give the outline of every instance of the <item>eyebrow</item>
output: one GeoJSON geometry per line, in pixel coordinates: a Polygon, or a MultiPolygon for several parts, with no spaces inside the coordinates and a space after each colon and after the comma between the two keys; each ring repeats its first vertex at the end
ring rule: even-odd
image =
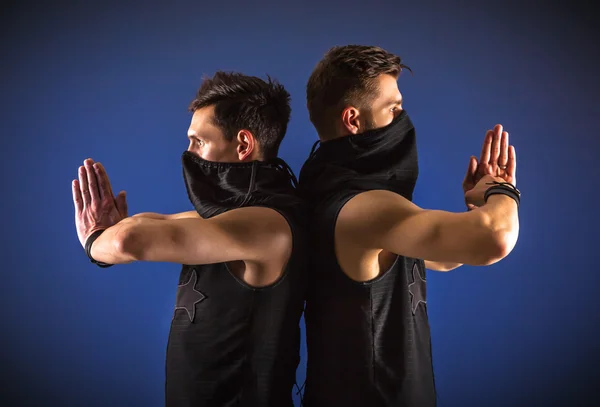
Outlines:
{"type": "Polygon", "coordinates": [[[397,98],[393,98],[395,99],[391,101],[390,100],[389,105],[401,105],[403,102],[403,98],[401,97],[397,98]]]}
{"type": "Polygon", "coordinates": [[[205,137],[201,137],[197,134],[195,133],[193,134],[188,134],[187,137],[188,139],[193,140],[199,140],[205,137]]]}

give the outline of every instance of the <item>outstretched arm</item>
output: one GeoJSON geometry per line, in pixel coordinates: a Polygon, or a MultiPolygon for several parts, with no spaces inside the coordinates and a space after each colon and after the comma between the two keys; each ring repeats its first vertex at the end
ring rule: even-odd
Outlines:
{"type": "Polygon", "coordinates": [[[86,241],[96,231],[103,230],[102,234],[93,242],[91,249],[92,258],[97,261],[110,264],[122,264],[137,261],[171,262],[183,264],[205,264],[238,260],[254,262],[284,263],[291,252],[291,230],[283,216],[270,208],[254,207],[236,209],[206,220],[201,218],[195,211],[172,215],[155,214],[126,217],[118,209],[103,167],[87,159],[79,169],[79,179],[72,182],[76,229],[81,245],[85,247],[86,241]]]}
{"type": "MultiPolygon", "coordinates": [[[[347,203],[340,213],[336,228],[336,239],[340,238],[342,245],[347,246],[347,242],[356,247],[366,250],[384,250],[408,257],[418,258],[441,263],[455,263],[471,265],[490,265],[507,256],[513,249],[518,238],[519,225],[517,203],[510,197],[503,195],[492,195],[485,204],[476,200],[472,201],[480,208],[467,212],[459,213],[421,209],[401,196],[387,191],[368,191],[358,195],[347,203]]],[[[486,175],[469,194],[483,196],[483,192],[490,186],[486,183],[495,179],[486,175]]]]}
{"type": "MultiPolygon", "coordinates": [[[[508,132],[504,131],[502,126],[498,124],[492,129],[487,131],[485,136],[479,161],[473,155],[470,159],[466,174],[462,185],[464,194],[466,194],[473,189],[483,176],[488,175],[501,178],[506,182],[513,184],[516,183],[515,175],[516,171],[516,157],[514,148],[510,146],[508,132]]],[[[462,264],[456,263],[425,261],[426,268],[437,271],[449,271],[461,266],[462,264]]],[[[471,210],[475,208],[473,204],[468,202],[466,198],[467,209],[471,210]]]]}
{"type": "Polygon", "coordinates": [[[122,264],[137,261],[168,262],[183,264],[210,264],[238,260],[260,262],[264,262],[279,254],[287,257],[291,248],[291,232],[286,220],[277,212],[271,209],[259,207],[249,207],[230,211],[210,219],[203,219],[199,217],[160,220],[142,217],[130,217],[107,229],[97,239],[92,246],[91,253],[95,260],[111,264],[122,264]]]}

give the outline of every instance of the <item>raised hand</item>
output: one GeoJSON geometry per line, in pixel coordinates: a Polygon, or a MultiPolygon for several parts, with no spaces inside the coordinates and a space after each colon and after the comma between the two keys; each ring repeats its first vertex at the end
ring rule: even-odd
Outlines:
{"type": "MultiPolygon", "coordinates": [[[[500,178],[502,182],[508,182],[516,186],[516,152],[514,146],[509,145],[509,137],[508,133],[504,131],[502,125],[496,125],[493,130],[488,130],[485,137],[479,162],[473,155],[470,159],[466,174],[463,183],[463,190],[466,195],[485,175],[500,178]]],[[[469,210],[473,209],[473,205],[466,203],[469,210]]]]}
{"type": "Polygon", "coordinates": [[[475,174],[475,184],[484,176],[489,175],[502,178],[506,182],[516,185],[516,155],[514,147],[509,145],[509,136],[508,132],[504,131],[502,125],[497,124],[493,130],[488,130],[483,144],[482,151],[477,170],[475,174]]]}
{"type": "Polygon", "coordinates": [[[72,185],[73,200],[75,209],[75,220],[77,233],[80,243],[84,246],[87,238],[94,232],[98,230],[107,228],[117,223],[125,217],[117,207],[116,201],[120,202],[121,208],[126,214],[127,208],[124,193],[120,193],[116,200],[113,195],[108,178],[102,166],[90,159],[84,160],[84,166],[79,166],[78,180],[73,180],[72,185]]]}
{"type": "MultiPolygon", "coordinates": [[[[111,184],[109,178],[105,169],[101,163],[97,162],[94,165],[99,182],[105,185],[108,192],[109,196],[113,196],[113,192],[111,184]]],[[[114,196],[115,204],[123,218],[128,217],[128,207],[126,199],[126,191],[120,191],[118,195],[114,196]]]]}

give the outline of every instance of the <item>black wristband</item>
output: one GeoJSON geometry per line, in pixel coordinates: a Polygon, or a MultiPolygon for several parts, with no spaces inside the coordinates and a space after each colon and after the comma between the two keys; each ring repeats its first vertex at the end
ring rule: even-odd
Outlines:
{"type": "Polygon", "coordinates": [[[86,254],[92,263],[96,264],[98,266],[103,268],[107,268],[112,266],[112,264],[105,263],[97,261],[91,256],[91,249],[92,245],[97,238],[105,231],[105,229],[101,229],[101,230],[96,231],[90,235],[87,239],[85,243],[85,250],[86,254]]]}
{"type": "Polygon", "coordinates": [[[505,182],[491,182],[493,183],[487,183],[494,186],[488,188],[484,194],[484,200],[486,203],[490,195],[500,194],[508,196],[513,199],[514,199],[517,204],[518,208],[520,204],[520,191],[513,185],[509,183],[505,182]]]}

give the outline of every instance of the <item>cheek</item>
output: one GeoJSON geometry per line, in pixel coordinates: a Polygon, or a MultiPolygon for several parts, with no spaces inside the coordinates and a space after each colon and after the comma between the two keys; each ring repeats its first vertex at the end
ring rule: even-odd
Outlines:
{"type": "Polygon", "coordinates": [[[198,146],[195,142],[190,142],[190,144],[188,146],[187,151],[193,154],[202,158],[204,158],[203,153],[203,149],[198,146]]]}
{"type": "Polygon", "coordinates": [[[235,151],[235,147],[230,144],[217,142],[215,143],[207,143],[201,146],[201,147],[193,143],[188,147],[188,151],[205,160],[216,162],[233,162],[237,161],[237,155],[235,151]]]}
{"type": "Polygon", "coordinates": [[[215,143],[210,143],[205,145],[200,149],[198,149],[198,155],[203,159],[209,161],[218,162],[227,161],[227,151],[222,146],[213,144],[215,143]]]}
{"type": "Polygon", "coordinates": [[[200,157],[201,158],[208,161],[217,161],[214,152],[210,147],[206,146],[202,147],[204,148],[198,149],[197,148],[197,153],[200,157]]]}
{"type": "Polygon", "coordinates": [[[384,127],[388,125],[392,122],[395,117],[395,113],[390,110],[386,110],[384,111],[379,113],[375,119],[378,128],[380,127],[384,127]]]}

